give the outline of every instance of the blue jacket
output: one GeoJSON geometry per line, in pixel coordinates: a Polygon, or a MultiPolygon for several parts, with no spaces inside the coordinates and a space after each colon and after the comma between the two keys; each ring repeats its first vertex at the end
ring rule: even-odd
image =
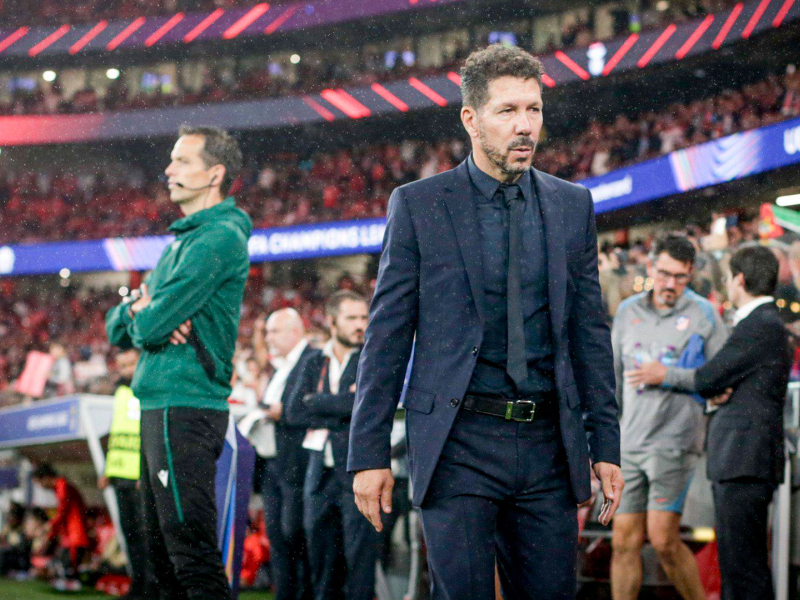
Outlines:
{"type": "MultiPolygon", "coordinates": [[[[421,504],[473,372],[483,335],[483,273],[480,231],[466,161],[453,170],[400,187],[392,193],[376,289],[359,366],[358,385],[351,425],[348,470],[353,471],[390,467],[390,430],[414,342],[414,359],[405,398],[410,468],[416,506],[421,504]]],[[[548,288],[560,411],[560,429],[569,464],[572,487],[577,503],[590,498],[590,460],[619,464],[620,444],[611,341],[598,280],[597,245],[593,203],[588,189],[533,170],[533,179],[537,188],[545,229],[549,281],[548,288]]]]}

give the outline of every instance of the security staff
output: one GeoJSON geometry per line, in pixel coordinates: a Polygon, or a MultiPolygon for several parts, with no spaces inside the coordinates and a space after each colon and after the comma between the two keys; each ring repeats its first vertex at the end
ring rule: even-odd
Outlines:
{"type": "Polygon", "coordinates": [[[115,393],[112,422],[109,437],[104,474],[99,478],[98,487],[102,490],[110,485],[113,489],[117,500],[120,523],[126,546],[132,580],[125,600],[144,600],[158,597],[151,563],[147,557],[144,530],[144,506],[139,484],[141,455],[140,450],[141,437],[140,432],[141,411],[139,401],[134,395],[130,386],[139,358],[139,351],[134,348],[117,353],[116,364],[119,376],[117,389],[115,393]]]}

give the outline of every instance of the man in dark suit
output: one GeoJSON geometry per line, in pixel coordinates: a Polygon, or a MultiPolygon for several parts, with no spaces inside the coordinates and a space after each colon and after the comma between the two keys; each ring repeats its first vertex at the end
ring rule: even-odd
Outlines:
{"type": "Polygon", "coordinates": [[[332,295],[325,308],[332,337],[320,354],[313,356],[303,364],[300,383],[287,408],[286,418],[290,423],[310,428],[303,444],[310,452],[304,492],[304,525],[308,541],[315,600],[335,600],[343,596],[348,600],[373,600],[375,592],[375,563],[378,553],[378,535],[357,511],[352,489],[352,476],[347,471],[350,420],[355,396],[356,373],[368,318],[368,301],[354,292],[343,290],[332,295]]]}
{"type": "Polygon", "coordinates": [[[303,508],[303,484],[308,462],[308,452],[302,448],[306,428],[289,424],[283,417],[284,409],[298,384],[304,361],[321,353],[311,347],[305,339],[305,328],[301,317],[294,309],[288,308],[273,312],[265,323],[263,336],[257,327],[259,339],[253,339],[257,350],[267,350],[261,346],[266,344],[274,371],[264,395],[257,417],[264,415],[267,419],[254,425],[249,436],[258,452],[264,458],[261,484],[265,515],[265,523],[271,550],[270,564],[276,592],[276,600],[303,600],[310,597],[311,589],[305,537],[302,524],[303,508]]]}
{"type": "Polygon", "coordinates": [[[596,230],[590,192],[530,168],[542,124],[541,63],[522,49],[493,46],[470,55],[461,73],[463,104],[461,120],[472,140],[472,156],[455,169],[396,189],[390,199],[386,234],[359,373],[358,389],[351,427],[349,470],[355,473],[354,488],[360,511],[381,531],[381,511],[391,512],[390,429],[413,345],[413,363],[404,401],[414,505],[420,506],[432,580],[433,599],[481,600],[494,597],[496,562],[506,598],[547,600],[574,597],[576,585],[577,504],[590,498],[590,460],[611,503],[603,513],[604,522],[616,509],[622,490],[619,431],[610,336],[599,287],[596,230]]]}
{"type": "Polygon", "coordinates": [[[785,462],[783,424],[783,412],[791,364],[788,336],[773,300],[779,269],[778,261],[770,249],[762,247],[745,247],[731,257],[727,286],[729,298],[736,308],[736,325],[728,341],[711,360],[697,370],[665,367],[659,363],[649,363],[627,375],[632,384],[663,385],[697,392],[707,398],[717,397],[713,404],[719,407],[711,419],[707,433],[708,475],[713,487],[723,600],[764,600],[774,598],[769,562],[768,541],[768,507],[776,488],[783,480],[785,462]]]}

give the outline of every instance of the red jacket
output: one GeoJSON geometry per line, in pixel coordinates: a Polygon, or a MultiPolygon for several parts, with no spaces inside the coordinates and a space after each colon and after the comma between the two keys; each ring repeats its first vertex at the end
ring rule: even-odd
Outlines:
{"type": "Polygon", "coordinates": [[[89,541],[85,513],[85,504],[78,490],[62,476],[56,479],[55,493],[58,499],[58,507],[56,516],[51,520],[50,540],[60,535],[62,547],[73,548],[89,547],[89,541]]]}

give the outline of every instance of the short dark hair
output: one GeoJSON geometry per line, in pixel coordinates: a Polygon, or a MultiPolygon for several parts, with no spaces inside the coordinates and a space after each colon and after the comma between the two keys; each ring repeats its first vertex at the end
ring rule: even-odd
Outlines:
{"type": "Polygon", "coordinates": [[[46,463],[42,463],[35,468],[32,473],[31,476],[32,479],[37,479],[54,478],[58,476],[55,470],[50,464],[46,463]]]}
{"type": "Polygon", "coordinates": [[[192,135],[201,136],[205,139],[201,157],[208,169],[221,163],[225,170],[225,175],[220,185],[220,189],[224,192],[228,191],[233,181],[243,167],[243,157],[238,141],[226,131],[216,127],[182,125],[179,130],[179,136],[192,135]]]}
{"type": "Polygon", "coordinates": [[[338,315],[341,304],[346,300],[347,300],[369,304],[368,300],[362,295],[351,290],[339,290],[331,295],[326,303],[325,309],[326,315],[335,319],[338,315]]]}
{"type": "Polygon", "coordinates": [[[525,80],[534,79],[541,85],[543,70],[542,63],[535,57],[529,53],[517,47],[506,47],[499,44],[494,44],[470,54],[460,71],[461,81],[461,91],[464,106],[480,109],[489,99],[488,89],[491,81],[506,76],[520,78],[525,80]]]}
{"type": "Polygon", "coordinates": [[[666,253],[672,258],[677,261],[693,265],[696,257],[696,249],[686,236],[680,234],[670,233],[658,239],[655,243],[652,255],[653,260],[657,259],[662,253],[666,253]]]}
{"type": "Polygon", "coordinates": [[[744,287],[748,294],[755,296],[766,296],[773,295],[777,286],[779,270],[779,261],[769,248],[761,246],[743,247],[733,254],[729,264],[732,278],[742,273],[744,277],[744,287]]]}

